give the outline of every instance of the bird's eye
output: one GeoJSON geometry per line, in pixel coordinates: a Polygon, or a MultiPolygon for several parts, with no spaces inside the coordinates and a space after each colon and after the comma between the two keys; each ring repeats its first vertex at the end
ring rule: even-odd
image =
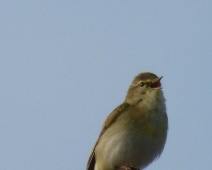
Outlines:
{"type": "Polygon", "coordinates": [[[142,87],[146,84],[143,82],[141,82],[140,85],[142,87]]]}

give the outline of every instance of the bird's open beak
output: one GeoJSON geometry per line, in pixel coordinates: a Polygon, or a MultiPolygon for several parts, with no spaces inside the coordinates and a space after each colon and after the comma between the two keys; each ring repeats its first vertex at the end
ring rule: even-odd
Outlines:
{"type": "Polygon", "coordinates": [[[151,85],[151,89],[152,88],[156,90],[161,90],[162,89],[160,81],[163,77],[163,76],[160,77],[152,81],[151,85]]]}

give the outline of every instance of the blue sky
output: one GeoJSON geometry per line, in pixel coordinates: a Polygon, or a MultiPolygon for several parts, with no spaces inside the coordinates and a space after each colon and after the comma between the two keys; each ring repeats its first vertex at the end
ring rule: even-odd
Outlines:
{"type": "Polygon", "coordinates": [[[212,1],[206,1],[111,1],[22,1],[1,1],[0,10],[0,95],[0,133],[1,137],[0,144],[0,169],[9,170],[13,169],[20,170],[54,170],[85,169],[86,163],[93,146],[100,132],[103,121],[114,108],[123,102],[129,85],[134,77],[141,72],[150,71],[164,77],[162,81],[165,96],[167,100],[167,111],[169,119],[169,130],[167,142],[162,156],[146,169],[151,170],[162,169],[167,170],[210,169],[212,153],[211,143],[212,139],[211,131],[212,127],[211,101],[212,85],[211,67],[212,61],[211,57],[212,53],[212,1]]]}

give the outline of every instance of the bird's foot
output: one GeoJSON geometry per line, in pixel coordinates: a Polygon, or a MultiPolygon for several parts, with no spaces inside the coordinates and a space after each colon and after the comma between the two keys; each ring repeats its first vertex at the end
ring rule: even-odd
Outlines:
{"type": "Polygon", "coordinates": [[[129,166],[121,166],[116,169],[118,170],[139,170],[141,169],[129,166]]]}

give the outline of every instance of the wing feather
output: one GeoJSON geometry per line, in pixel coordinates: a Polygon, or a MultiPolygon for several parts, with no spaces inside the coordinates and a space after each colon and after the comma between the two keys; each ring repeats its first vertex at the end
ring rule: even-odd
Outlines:
{"type": "Polygon", "coordinates": [[[107,129],[112,123],[114,123],[121,113],[129,107],[129,104],[128,103],[124,103],[120,105],[111,112],[111,113],[106,119],[103,125],[102,130],[99,136],[97,141],[94,146],[89,158],[88,161],[86,170],[94,170],[95,166],[95,161],[96,163],[95,156],[95,149],[101,137],[107,129]]]}

